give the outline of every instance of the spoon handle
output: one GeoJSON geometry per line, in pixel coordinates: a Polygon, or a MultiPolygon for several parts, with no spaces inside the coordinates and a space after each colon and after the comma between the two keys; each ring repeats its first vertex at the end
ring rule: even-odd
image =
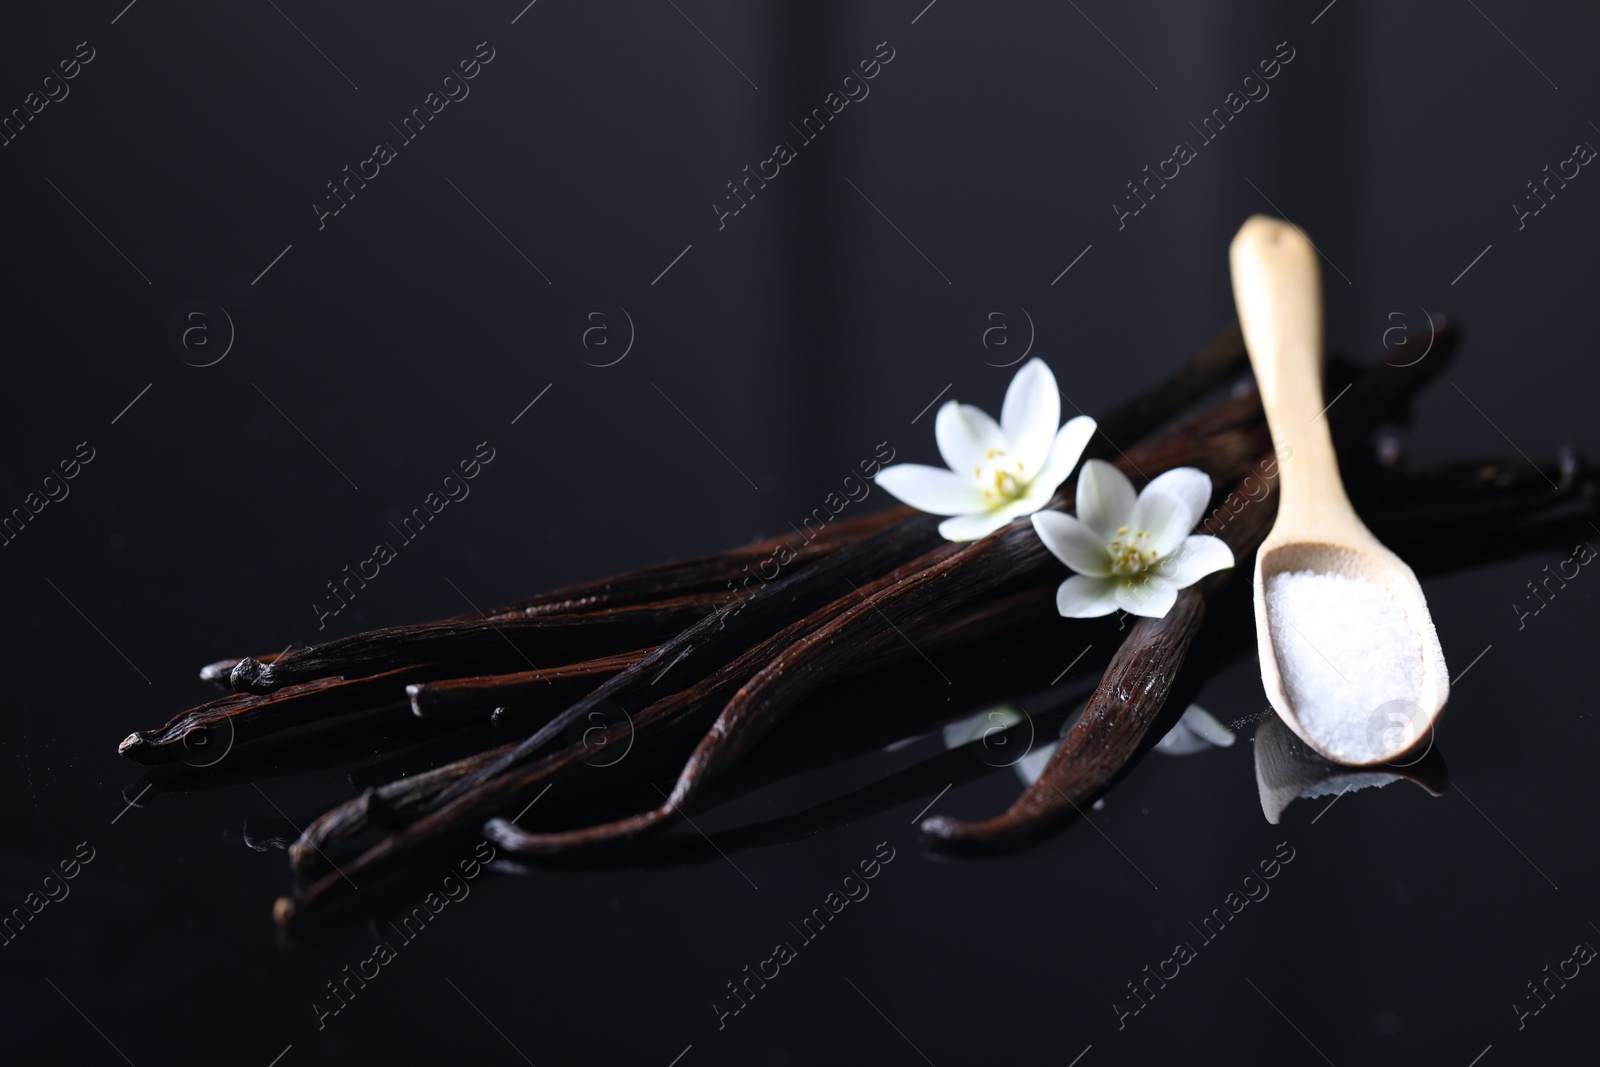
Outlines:
{"type": "Polygon", "coordinates": [[[1272,539],[1331,539],[1370,536],[1354,514],[1342,484],[1329,430],[1322,387],[1322,344],[1323,322],[1320,273],[1315,249],[1301,230],[1282,220],[1258,214],[1246,221],[1230,245],[1231,275],[1240,324],[1274,443],[1279,452],[1280,504],[1272,539]]]}

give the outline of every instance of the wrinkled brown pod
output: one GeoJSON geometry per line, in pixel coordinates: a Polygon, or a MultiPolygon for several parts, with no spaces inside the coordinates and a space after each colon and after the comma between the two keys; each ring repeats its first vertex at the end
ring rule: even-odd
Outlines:
{"type": "Polygon", "coordinates": [[[452,672],[452,666],[438,663],[423,663],[356,678],[321,678],[264,694],[231,694],[179,714],[162,727],[131,733],[120,743],[118,753],[139,763],[149,765],[193,760],[202,765],[223,758],[232,746],[297,726],[404,700],[408,683],[452,672]]]}
{"type": "MultiPolygon", "coordinates": [[[[1086,706],[1041,773],[1004,813],[983,821],[970,822],[943,815],[926,818],[920,827],[925,835],[950,848],[993,851],[1023,845],[1046,834],[1072,818],[1135,757],[1165,705],[1189,649],[1205,617],[1206,601],[1226,584],[1231,572],[1222,570],[1181,591],[1173,607],[1161,619],[1141,618],[1133,625],[1086,706]]],[[[1269,487],[1267,493],[1243,508],[1235,521],[1225,521],[1223,509],[1213,512],[1200,529],[1224,540],[1234,552],[1235,570],[1246,567],[1271,525],[1276,512],[1276,467],[1270,452],[1256,468],[1272,472],[1260,476],[1269,487]]]]}

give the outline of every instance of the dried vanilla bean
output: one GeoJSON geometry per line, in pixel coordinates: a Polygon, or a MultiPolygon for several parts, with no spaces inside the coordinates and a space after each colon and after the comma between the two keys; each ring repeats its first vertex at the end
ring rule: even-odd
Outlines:
{"type": "MultiPolygon", "coordinates": [[[[455,623],[475,623],[508,615],[577,614],[695,593],[723,593],[731,581],[747,579],[750,567],[772,556],[781,546],[794,558],[787,566],[792,574],[811,560],[855,543],[918,514],[912,509],[897,506],[884,512],[835,521],[809,533],[798,547],[785,535],[720,554],[676,563],[662,564],[592,582],[573,585],[477,615],[463,615],[418,627],[419,634],[402,628],[337,640],[343,650],[324,652],[325,645],[268,656],[219,661],[202,668],[201,678],[216,681],[231,677],[238,687],[259,690],[303,678],[318,668],[337,674],[334,661],[360,647],[364,636],[400,655],[417,653],[410,641],[431,636],[431,627],[455,623]],[[273,670],[280,658],[288,661],[273,670]]],[[[1242,369],[1247,359],[1237,326],[1229,326],[1172,374],[1104,414],[1099,421],[1100,433],[1085,453],[1095,455],[1115,451],[1114,440],[1140,437],[1242,369]]]]}
{"type": "MultiPolygon", "coordinates": [[[[1227,583],[1231,572],[1222,570],[1181,591],[1173,607],[1161,618],[1140,618],[1130,630],[1086,706],[1041,773],[1003,814],[977,823],[941,815],[928,818],[921,825],[922,832],[947,846],[993,849],[1016,846],[1031,841],[1081,813],[1080,808],[1129,764],[1165,705],[1189,649],[1204,620],[1207,599],[1227,583]]],[[[1262,477],[1269,491],[1241,511],[1236,521],[1223,519],[1215,512],[1200,529],[1227,542],[1240,568],[1248,566],[1276,516],[1277,484],[1274,465],[1267,467],[1274,473],[1262,477]]]]}
{"type": "MultiPolygon", "coordinates": [[[[1019,523],[979,541],[944,546],[842,598],[818,614],[822,623],[804,618],[784,632],[775,650],[762,649],[751,665],[757,669],[727,703],[660,806],[631,817],[577,830],[533,835],[497,818],[487,825],[484,833],[505,850],[522,854],[540,854],[614,844],[667,825],[679,808],[751,747],[809,693],[844,670],[875,641],[922,623],[937,613],[959,609],[1011,582],[1046,579],[1060,567],[1026,523],[1019,523]]],[[[1136,476],[1144,458],[1152,475],[1181,464],[1174,458],[1191,459],[1218,478],[1240,476],[1256,453],[1240,449],[1241,443],[1264,447],[1264,425],[1252,422],[1253,434],[1240,426],[1254,401],[1253,394],[1225,401],[1205,416],[1187,420],[1145,445],[1134,445],[1120,462],[1126,472],[1136,476]],[[1207,429],[1209,436],[1192,436],[1207,429]]],[[[458,793],[473,788],[470,778],[454,787],[458,793]]]]}
{"type": "MultiPolygon", "coordinates": [[[[663,824],[683,801],[707,778],[735,760],[795,701],[806,694],[806,681],[829,674],[829,668],[810,663],[801,680],[782,700],[768,700],[759,708],[763,714],[740,718],[763,685],[778,689],[785,681],[782,658],[793,655],[799,643],[789,648],[740,690],[687,766],[667,803],[652,811],[603,826],[551,835],[530,835],[502,822],[491,823],[487,830],[504,848],[534,852],[559,851],[625,839],[663,824]]],[[[1135,474],[1147,466],[1157,472],[1182,463],[1184,434],[1209,433],[1199,465],[1217,477],[1238,476],[1251,468],[1240,460],[1266,444],[1254,393],[1247,393],[1215,406],[1123,457],[1135,474]]],[[[1416,387],[1427,381],[1424,373],[1391,365],[1374,371],[1368,378],[1396,383],[1392,389],[1364,388],[1361,403],[1351,405],[1365,426],[1394,414],[1395,405],[1404,400],[1406,386],[1416,387]]],[[[837,655],[877,623],[858,607],[856,629],[849,640],[836,633],[822,655],[837,655]]],[[[519,756],[506,756],[498,764],[454,785],[452,795],[465,796],[519,756]]],[[[944,597],[957,600],[962,592],[952,580],[951,564],[960,554],[941,550],[944,583],[939,589],[944,597]]],[[[1026,553],[1029,540],[1007,531],[963,549],[974,553],[1012,536],[1026,553]]],[[[1009,560],[999,568],[1009,575],[1027,571],[1027,564],[1009,560]]],[[[899,575],[880,595],[903,596],[899,575]]],[[[1044,550],[1036,545],[1034,566],[1043,562],[1044,550]]],[[[940,571],[937,566],[921,571],[917,580],[940,571]]],[[[872,604],[886,624],[882,603],[872,604]]]]}
{"type": "Polygon", "coordinates": [[[354,677],[392,669],[400,661],[448,659],[464,673],[488,673],[525,668],[539,669],[533,654],[549,662],[566,662],[645,646],[670,636],[702,618],[726,598],[715,593],[700,593],[621,607],[567,613],[475,616],[388,628],[335,639],[282,654],[269,665],[248,657],[234,666],[231,677],[234,688],[258,693],[331,675],[354,677]]]}
{"type": "MultiPolygon", "coordinates": [[[[550,782],[612,784],[583,766],[592,749],[569,738],[591,711],[622,711],[624,720],[607,730],[608,743],[627,737],[650,750],[705,732],[666,805],[628,820],[546,835],[528,835],[506,823],[494,825],[506,844],[536,853],[560,853],[622,840],[673,820],[679,807],[739,760],[762,735],[816,688],[860,670],[916,654],[902,634],[932,649],[1049,613],[1051,587],[1063,575],[1023,522],[980,542],[953,546],[939,540],[929,519],[900,509],[836,522],[783,563],[783,575],[734,600],[726,588],[789,539],[574,586],[481,615],[360,634],[273,657],[210,665],[209,676],[226,672],[240,687],[270,691],[332,675],[328,689],[354,697],[362,677],[435,661],[448,662],[445,672],[408,683],[418,714],[477,714],[487,707],[528,705],[527,715],[556,714],[531,737],[370,791],[319,819],[292,851],[297,866],[308,867],[317,847],[345,842],[368,827],[395,829],[345,867],[346,873],[379,874],[483,825],[485,818],[513,814],[550,782]],[[544,673],[561,673],[543,688],[523,657],[549,663],[544,673]]],[[[1149,437],[1154,427],[1243,367],[1243,350],[1234,331],[1225,333],[1176,375],[1102,417],[1090,454],[1107,452],[1136,481],[1178,465],[1200,466],[1222,485],[1244,476],[1269,445],[1255,396],[1240,393],[1149,437]]],[[[1409,363],[1412,351],[1391,353],[1391,367],[1364,374],[1330,418],[1340,439],[1383,418],[1398,418],[1413,391],[1444,362],[1438,345],[1428,358],[1409,363]]],[[[278,908],[281,921],[338,897],[344,879],[331,873],[278,908]]],[[[1254,503],[1232,523],[1234,537],[1249,530],[1254,503]]],[[[1493,511],[1487,492],[1467,505],[1493,511]]],[[[263,728],[275,721],[268,712],[253,711],[263,728]]]]}
{"type": "MultiPolygon", "coordinates": [[[[669,669],[692,650],[703,678],[707,663],[714,669],[729,661],[741,642],[771,634],[782,621],[832,602],[842,594],[841,581],[854,589],[884,572],[886,564],[910,558],[907,549],[928,548],[919,565],[924,569],[939,560],[989,544],[992,539],[956,546],[938,539],[931,519],[925,516],[879,535],[894,549],[871,561],[859,557],[875,543],[873,538],[816,565],[796,579],[781,580],[751,596],[739,610],[754,615],[730,635],[718,620],[708,620],[661,646],[636,667],[617,676],[568,709],[495,764],[452,786],[443,799],[448,801],[465,794],[483,780],[533,756],[560,733],[592,711],[603,706],[629,708],[654,686],[655,671],[669,669]],[[799,607],[802,595],[809,607],[799,607]]],[[[1265,426],[1253,391],[1223,401],[1199,415],[1179,423],[1142,444],[1130,444],[1128,452],[1114,461],[1130,476],[1140,477],[1145,469],[1155,473],[1190,462],[1231,481],[1266,444],[1265,426]]],[[[1037,548],[1036,567],[1047,555],[1025,522],[998,535],[1020,545],[1032,542],[1037,548]]],[[[1000,582],[1024,573],[1026,568],[1007,569],[1009,561],[992,571],[983,593],[991,592],[1000,582]]],[[[1062,491],[1070,493],[1072,481],[1062,491]]]]}
{"type": "Polygon", "coordinates": [[[728,598],[728,584],[746,578],[748,569],[771,555],[781,543],[789,548],[792,571],[915,515],[910,508],[898,508],[830,523],[796,549],[783,535],[716,555],[655,566],[557,590],[508,605],[420,624],[368,631],[269,656],[219,661],[201,668],[201,678],[216,681],[225,677],[234,689],[259,692],[321,676],[366,673],[398,659],[445,653],[462,656],[462,666],[476,670],[471,658],[476,636],[497,630],[511,634],[528,655],[567,656],[573,648],[592,649],[595,656],[619,653],[679,632],[696,613],[703,615],[728,598]]]}
{"type": "MultiPolygon", "coordinates": [[[[1464,566],[1480,566],[1503,558],[1506,550],[1529,551],[1543,547],[1567,549],[1589,529],[1582,515],[1595,511],[1593,497],[1586,498],[1587,509],[1576,511],[1561,506],[1566,487],[1559,497],[1524,460],[1484,465],[1507,471],[1517,467],[1543,486],[1545,498],[1530,511],[1510,483],[1486,482],[1471,490],[1462,487],[1450,468],[1441,468],[1439,480],[1426,473],[1413,479],[1415,493],[1474,492],[1481,498],[1474,506],[1498,517],[1476,526],[1463,526],[1450,517],[1430,516],[1416,508],[1363,507],[1372,528],[1385,544],[1412,542],[1446,550],[1417,560],[1418,574],[1446,573],[1464,566]]],[[[957,787],[995,771],[995,767],[976,759],[966,746],[944,752],[853,791],[778,819],[748,823],[709,836],[721,855],[800,840],[915,802],[920,805],[953,782],[957,787]]],[[[1192,647],[1163,709],[1132,753],[1125,772],[1177,718],[1205,682],[1228,667],[1255,654],[1255,634],[1248,624],[1248,598],[1234,581],[1220,595],[1245,614],[1245,625],[1219,631],[1207,626],[1192,647]]],[[[699,836],[686,835],[655,850],[638,850],[623,862],[645,866],[719,860],[719,852],[706,850],[699,836]]],[[[1423,762],[1438,779],[1428,787],[1437,792],[1443,773],[1436,750],[1423,762]]],[[[870,743],[831,753],[832,760],[881,748],[881,743],[870,743]]],[[[1048,727],[1050,714],[1034,712],[1031,726],[1037,738],[1039,727],[1048,727]]],[[[773,754],[764,749],[755,772],[766,773],[773,754]]],[[[1032,837],[1023,834],[1013,842],[997,841],[992,849],[1024,844],[1032,837]]],[[[1076,695],[1071,689],[1057,700],[1075,707],[1076,695]]],[[[1454,506],[1458,499],[1432,496],[1432,502],[1454,506]]],[[[721,806],[730,796],[719,787],[714,802],[721,806]]],[[[1058,824],[1051,823],[1039,827],[1040,837],[1058,824]]],[[[854,730],[841,736],[848,742],[856,742],[854,730]]],[[[1215,625],[1219,620],[1208,610],[1208,620],[1215,625]]],[[[1540,464],[1541,468],[1555,470],[1558,464],[1540,464]]],[[[1278,721],[1269,718],[1260,729],[1278,721]]]]}
{"type": "MultiPolygon", "coordinates": [[[[474,770],[447,788],[427,813],[342,867],[349,873],[378,874],[438,845],[476,823],[521,801],[551,774],[581,760],[583,753],[569,749],[534,759],[532,746],[525,742],[486,768],[474,770]]],[[[1249,393],[1227,400],[1133,448],[1122,460],[1136,471],[1157,472],[1193,459],[1220,477],[1237,477],[1265,445],[1265,430],[1255,398],[1249,393]]],[[[275,912],[283,923],[345,892],[343,878],[330,874],[317,881],[296,899],[282,898],[275,912]]],[[[683,701],[671,697],[646,707],[632,720],[640,738],[660,727],[683,726],[683,701]]],[[[605,827],[590,828],[580,845],[623,839],[666,818],[671,807],[605,827]]],[[[985,578],[966,591],[966,601],[1026,572],[1003,554],[993,554],[986,562],[985,578]]],[[[968,546],[943,545],[916,563],[916,579],[940,570],[937,562],[1007,538],[1004,533],[968,546]]],[[[698,688],[720,693],[743,676],[711,679],[688,690],[688,707],[704,715],[706,701],[698,688]]],[[[1011,531],[1011,546],[1028,553],[1027,541],[1038,548],[1034,566],[1042,565],[1046,554],[1036,539],[1020,537],[1023,525],[1011,531]]],[[[816,619],[837,619],[839,604],[830,604],[795,626],[814,626],[816,619]]],[[[796,692],[781,704],[773,703],[769,726],[804,692],[796,692]]],[[[722,747],[719,757],[729,763],[737,759],[744,747],[731,743],[722,747]]],[[[849,658],[864,654],[872,642],[851,638],[849,658]]],[[[567,726],[560,717],[545,728],[545,741],[567,726]]],[[[879,626],[874,634],[854,635],[863,639],[893,633],[891,628],[879,626]]],[[[853,591],[839,602],[860,601],[867,591],[853,591]]],[[[830,664],[818,677],[835,676],[844,669],[830,664]]],[[[762,648],[758,662],[772,660],[768,649],[762,648]]]]}
{"type": "MultiPolygon", "coordinates": [[[[523,789],[545,785],[585,771],[584,759],[608,746],[647,745],[673,730],[703,729],[717,700],[723,699],[752,668],[785,643],[782,635],[752,650],[738,662],[684,692],[663,699],[607,734],[582,737],[531,765],[528,774],[518,779],[523,789]]],[[[303,840],[289,850],[295,868],[307,872],[323,866],[322,851],[374,824],[400,826],[427,811],[447,787],[483,769],[516,747],[510,743],[439,768],[381,786],[337,807],[307,826],[303,840]]],[[[969,642],[1047,617],[1053,610],[1054,584],[1045,584],[997,597],[966,613],[946,613],[907,633],[908,641],[897,636],[877,642],[857,666],[862,671],[916,658],[920,649],[932,651],[969,642]]]]}
{"type": "Polygon", "coordinates": [[[450,678],[409,685],[407,689],[413,711],[418,718],[433,720],[485,717],[498,708],[515,714],[493,716],[497,725],[504,725],[568,702],[602,682],[641,661],[648,653],[648,648],[535,671],[450,678]]]}
{"type": "Polygon", "coordinates": [[[219,760],[230,746],[248,742],[293,727],[404,700],[408,683],[450,672],[453,667],[438,663],[424,663],[357,678],[321,678],[264,694],[234,693],[179,714],[162,727],[130,734],[119,745],[119,754],[144,765],[193,760],[204,766],[214,752],[219,760]]]}

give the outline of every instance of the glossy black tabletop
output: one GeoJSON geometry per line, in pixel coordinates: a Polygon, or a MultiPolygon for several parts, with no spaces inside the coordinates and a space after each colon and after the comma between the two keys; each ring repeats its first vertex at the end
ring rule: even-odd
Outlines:
{"type": "MultiPolygon", "coordinates": [[[[1265,707],[1244,582],[1235,580],[1207,622],[1218,639],[1184,668],[1233,742],[1153,749],[1080,817],[1034,847],[986,859],[930,851],[918,817],[999,813],[1110,661],[1118,627],[1053,619],[835,685],[806,703],[664,836],[584,863],[484,863],[471,845],[400,892],[358,884],[339,919],[281,937],[271,908],[293,882],[283,847],[308,820],[361,791],[506,739],[488,722],[435,730],[392,708],[344,729],[236,749],[205,770],[155,775],[117,755],[121,738],[217,695],[202,664],[510,602],[550,588],[784,533],[885,445],[904,461],[937,462],[929,406],[954,396],[994,412],[1024,352],[1051,364],[1071,413],[1103,411],[1178,365],[1234,319],[1226,245],[1244,218],[1264,211],[1302,225],[1321,252],[1329,349],[1369,364],[1446,314],[1461,341],[1397,438],[1410,469],[1476,458],[1534,465],[1598,453],[1594,314],[1600,197],[1596,11],[1547,1],[1044,4],[493,1],[322,5],[111,0],[8,11],[0,41],[0,185],[5,203],[0,582],[6,689],[0,711],[0,1059],[9,1064],[602,1063],[673,1064],[1543,1064],[1587,1059],[1599,995],[1600,873],[1593,841],[1596,597],[1591,528],[1437,563],[1413,550],[1455,684],[1428,762],[1365,788],[1307,767],[1265,707]],[[1002,703],[1027,709],[998,754],[974,724],[1002,703]],[[382,542],[398,548],[351,597],[328,592],[382,542]],[[409,537],[395,526],[439,493],[455,494],[409,537]],[[446,898],[426,924],[402,925],[428,893],[446,898]],[[467,492],[447,478],[487,454],[467,492]]],[[[675,770],[641,751],[619,770],[616,806],[646,807],[675,770]]]]}

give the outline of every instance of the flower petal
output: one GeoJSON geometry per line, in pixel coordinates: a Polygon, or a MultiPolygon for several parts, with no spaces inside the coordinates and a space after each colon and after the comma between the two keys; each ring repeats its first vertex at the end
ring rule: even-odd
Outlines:
{"type": "Polygon", "coordinates": [[[1234,733],[1208,712],[1197,704],[1191,704],[1179,721],[1182,725],[1214,747],[1230,747],[1236,739],[1234,733]]]}
{"type": "Polygon", "coordinates": [[[1004,514],[1007,521],[1032,514],[1047,508],[1055,496],[1055,486],[1047,486],[1046,483],[1035,480],[1026,484],[1021,495],[1000,505],[996,510],[1004,514]]]}
{"type": "Polygon", "coordinates": [[[1169,493],[1154,490],[1148,486],[1138,496],[1128,524],[1133,532],[1148,534],[1148,538],[1139,541],[1138,546],[1141,550],[1152,550],[1159,556],[1166,556],[1176,548],[1193,527],[1194,517],[1189,503],[1169,493]]]}
{"type": "Polygon", "coordinates": [[[977,470],[985,463],[989,450],[1006,450],[1006,440],[998,424],[981,409],[952,400],[945,403],[938,412],[935,424],[935,434],[940,453],[951,470],[966,478],[977,480],[977,470]]]}
{"type": "Polygon", "coordinates": [[[1046,508],[1051,502],[1054,496],[1054,487],[1046,487],[1044,483],[1034,481],[1028,483],[1019,497],[1001,506],[1010,518],[1032,514],[1046,508]]]}
{"type": "Polygon", "coordinates": [[[1027,714],[1018,707],[1008,704],[1001,704],[947,724],[942,728],[942,736],[947,751],[977,741],[985,741],[997,733],[1002,733],[1025,720],[1027,714]]]}
{"type": "Polygon", "coordinates": [[[1019,518],[1027,516],[1044,509],[1050,502],[1051,494],[1028,491],[1022,497],[1006,502],[993,512],[1007,523],[1019,518]]]}
{"type": "Polygon", "coordinates": [[[1096,429],[1096,421],[1086,416],[1078,416],[1071,419],[1056,432],[1049,454],[1042,469],[1034,476],[1033,483],[1045,490],[1047,496],[1052,494],[1071,474],[1096,429]]]}
{"type": "Polygon", "coordinates": [[[1183,533],[1189,533],[1206,514],[1212,492],[1212,483],[1210,477],[1194,467],[1179,467],[1160,474],[1146,486],[1146,491],[1163,492],[1182,500],[1191,513],[1183,533]]]}
{"type": "Polygon", "coordinates": [[[901,501],[923,511],[940,515],[955,515],[983,511],[988,506],[974,480],[948,470],[920,464],[900,464],[882,469],[875,478],[876,483],[901,501]]]}
{"type": "Polygon", "coordinates": [[[1091,618],[1112,614],[1117,608],[1116,590],[1121,587],[1121,581],[1075,574],[1060,585],[1057,592],[1057,609],[1062,616],[1072,618],[1091,618]]]}
{"type": "Polygon", "coordinates": [[[1181,720],[1155,744],[1154,750],[1170,756],[1185,756],[1208,750],[1214,746],[1188,728],[1185,722],[1181,720]]]}
{"type": "Polygon", "coordinates": [[[1085,462],[1079,474],[1076,489],[1076,504],[1078,518],[1105,541],[1118,537],[1117,530],[1130,522],[1137,496],[1130,481],[1114,466],[1102,460],[1091,459],[1085,462]]]}
{"type": "Polygon", "coordinates": [[[1177,596],[1177,589],[1147,572],[1136,581],[1116,583],[1114,593],[1116,606],[1131,614],[1154,618],[1164,617],[1174,604],[1177,596]]]}
{"type": "Polygon", "coordinates": [[[1055,557],[1075,572],[1093,577],[1105,578],[1111,576],[1106,541],[1078,519],[1058,511],[1047,511],[1033,513],[1032,524],[1040,539],[1055,557]]]}
{"type": "Polygon", "coordinates": [[[1023,464],[1025,474],[1031,477],[1040,472],[1049,456],[1060,421],[1060,397],[1054,375],[1041,359],[1033,358],[1021,367],[1012,380],[1007,390],[1001,413],[1000,426],[1009,444],[1010,454],[1023,464]]]}
{"type": "Polygon", "coordinates": [[[946,540],[959,542],[979,539],[1002,528],[1010,523],[1014,517],[997,510],[978,514],[965,514],[945,519],[939,526],[939,532],[946,540]]]}
{"type": "Polygon", "coordinates": [[[1180,720],[1155,746],[1156,750],[1169,755],[1187,755],[1217,747],[1229,747],[1235,742],[1235,734],[1198,705],[1190,705],[1180,720]]]}
{"type": "Polygon", "coordinates": [[[1175,551],[1160,561],[1153,570],[1165,582],[1177,589],[1186,588],[1208,574],[1234,566],[1235,560],[1230,547],[1218,538],[1207,535],[1192,535],[1185,538],[1175,551]]]}

